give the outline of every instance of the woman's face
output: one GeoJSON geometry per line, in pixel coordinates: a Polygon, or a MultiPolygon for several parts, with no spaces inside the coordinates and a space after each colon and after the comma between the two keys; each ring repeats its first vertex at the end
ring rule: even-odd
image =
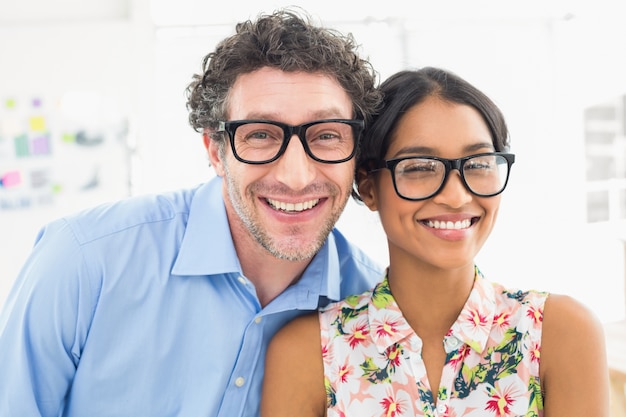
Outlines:
{"type": "MultiPolygon", "coordinates": [[[[390,171],[385,169],[375,174],[370,174],[360,184],[360,194],[370,209],[378,211],[388,239],[390,260],[394,262],[406,258],[421,265],[444,269],[472,267],[474,258],[488,237],[495,223],[501,196],[485,198],[475,196],[466,189],[457,170],[451,171],[445,184],[438,194],[428,199],[420,201],[410,201],[400,198],[395,192],[390,171]]],[[[494,152],[493,142],[488,128],[478,111],[469,106],[446,101],[431,96],[408,110],[400,120],[384,159],[389,159],[407,156],[434,156],[451,159],[487,152],[494,152]]]]}

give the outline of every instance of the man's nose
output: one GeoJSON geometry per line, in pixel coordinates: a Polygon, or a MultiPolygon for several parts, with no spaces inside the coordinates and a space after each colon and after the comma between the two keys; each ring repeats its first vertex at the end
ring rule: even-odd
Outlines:
{"type": "Polygon", "coordinates": [[[295,133],[291,138],[285,151],[276,162],[275,171],[275,175],[278,180],[293,190],[301,190],[311,183],[315,177],[315,165],[318,163],[308,156],[298,136],[295,133]]]}

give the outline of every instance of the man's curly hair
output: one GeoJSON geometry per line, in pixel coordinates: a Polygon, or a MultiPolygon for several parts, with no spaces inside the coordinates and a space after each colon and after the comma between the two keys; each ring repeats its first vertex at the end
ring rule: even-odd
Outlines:
{"type": "Polygon", "coordinates": [[[290,72],[300,71],[309,73],[318,72],[326,74],[336,79],[352,99],[355,117],[369,121],[380,103],[380,96],[376,88],[377,75],[368,61],[359,57],[357,51],[358,47],[351,34],[344,35],[334,30],[313,25],[310,18],[304,14],[300,15],[293,10],[283,9],[272,14],[260,15],[256,21],[249,20],[236,25],[236,33],[220,42],[214,51],[205,56],[202,66],[202,74],[195,74],[192,81],[186,90],[190,125],[199,132],[206,128],[215,129],[219,121],[227,119],[227,99],[230,90],[239,75],[249,73],[264,67],[271,67],[290,72]]]}

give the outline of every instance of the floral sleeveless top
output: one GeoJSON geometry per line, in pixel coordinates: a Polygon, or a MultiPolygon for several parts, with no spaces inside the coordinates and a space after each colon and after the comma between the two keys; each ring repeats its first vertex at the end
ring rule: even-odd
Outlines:
{"type": "Polygon", "coordinates": [[[475,283],[463,310],[442,341],[447,355],[440,386],[435,392],[429,385],[424,364],[421,358],[422,341],[405,320],[392,295],[386,278],[372,290],[329,305],[320,311],[320,320],[328,417],[397,417],[408,416],[451,417],[499,417],[512,416],[541,417],[543,413],[543,401],[539,377],[539,368],[543,309],[548,293],[512,291],[487,281],[476,268],[475,283]]]}

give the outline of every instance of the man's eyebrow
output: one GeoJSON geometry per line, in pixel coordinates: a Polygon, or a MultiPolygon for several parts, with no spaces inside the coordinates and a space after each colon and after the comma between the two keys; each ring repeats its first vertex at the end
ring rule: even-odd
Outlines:
{"type": "MultiPolygon", "coordinates": [[[[309,121],[312,121],[326,119],[330,119],[345,118],[342,113],[338,108],[329,108],[327,109],[319,110],[310,114],[309,121]]],[[[275,121],[284,120],[280,113],[268,112],[255,112],[247,113],[246,119],[270,120],[275,121]]]]}

